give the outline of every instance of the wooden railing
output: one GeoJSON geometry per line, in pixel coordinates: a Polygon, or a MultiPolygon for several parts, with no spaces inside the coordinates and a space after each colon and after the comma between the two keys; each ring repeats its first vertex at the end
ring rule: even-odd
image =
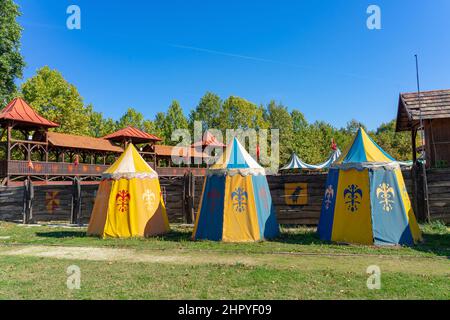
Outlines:
{"type": "MultiPolygon", "coordinates": [[[[31,168],[28,161],[0,161],[0,176],[4,177],[7,176],[101,176],[102,173],[108,169],[109,165],[91,164],[80,163],[76,165],[74,163],[46,162],[33,161],[31,168]]],[[[156,170],[160,176],[182,176],[187,173],[191,172],[196,176],[204,176],[206,173],[206,168],[172,167],[158,167],[156,170]]],[[[149,165],[153,167],[153,163],[149,165]]]]}
{"type": "Polygon", "coordinates": [[[23,176],[22,175],[28,176],[30,175],[41,176],[75,176],[79,175],[86,176],[99,176],[109,167],[108,165],[90,164],[78,163],[80,164],[55,162],[44,162],[32,161],[32,168],[27,161],[8,161],[7,175],[23,176]]]}

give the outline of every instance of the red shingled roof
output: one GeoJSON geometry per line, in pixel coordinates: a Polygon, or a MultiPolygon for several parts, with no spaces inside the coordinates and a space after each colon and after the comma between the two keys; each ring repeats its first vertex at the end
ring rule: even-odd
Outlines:
{"type": "Polygon", "coordinates": [[[111,141],[100,138],[96,138],[92,137],[82,136],[52,132],[48,132],[48,140],[51,145],[56,147],[67,148],[80,149],[101,151],[105,151],[117,153],[121,153],[124,151],[121,147],[114,145],[111,141]]]}
{"type": "Polygon", "coordinates": [[[57,127],[60,126],[56,123],[46,119],[41,116],[35,111],[21,98],[14,98],[0,113],[0,120],[12,120],[16,122],[39,126],[48,127],[57,127]]]}
{"type": "Polygon", "coordinates": [[[125,139],[130,139],[136,142],[159,141],[163,140],[154,135],[145,132],[136,128],[130,126],[108,135],[102,138],[115,141],[119,141],[125,139]]]}
{"type": "Polygon", "coordinates": [[[204,147],[208,146],[217,147],[226,147],[226,145],[217,140],[217,138],[208,131],[206,131],[203,137],[203,140],[201,141],[196,142],[192,144],[192,147],[204,147]]]}

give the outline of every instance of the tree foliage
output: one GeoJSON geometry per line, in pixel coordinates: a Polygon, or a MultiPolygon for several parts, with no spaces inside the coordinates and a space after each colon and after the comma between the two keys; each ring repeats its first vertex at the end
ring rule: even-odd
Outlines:
{"type": "Polygon", "coordinates": [[[232,96],[224,101],[222,108],[219,114],[219,126],[221,130],[230,129],[242,129],[244,130],[252,128],[257,130],[262,129],[267,129],[269,126],[268,122],[264,119],[264,109],[251,102],[239,97],[232,96]]]}
{"type": "Polygon", "coordinates": [[[177,129],[188,129],[188,121],[184,114],[182,109],[178,101],[174,100],[169,107],[166,113],[161,112],[157,113],[154,123],[154,127],[157,135],[162,139],[164,144],[171,145],[176,145],[179,141],[172,141],[172,133],[177,129]]]}
{"type": "Polygon", "coordinates": [[[87,135],[91,134],[89,126],[90,114],[90,108],[84,106],[82,98],[75,86],[67,82],[59,71],[50,69],[47,65],[37,71],[36,75],[26,81],[21,88],[24,99],[40,114],[46,118],[61,125],[55,129],[56,131],[82,135],[87,135]]]}
{"type": "Polygon", "coordinates": [[[200,121],[205,131],[206,130],[212,128],[218,128],[219,126],[220,113],[222,106],[222,102],[221,98],[217,95],[208,91],[200,100],[196,108],[192,110],[189,116],[189,127],[192,129],[194,126],[194,121],[200,121]]]}
{"type": "MultiPolygon", "coordinates": [[[[74,86],[66,81],[58,71],[44,67],[22,85],[22,92],[25,99],[40,113],[45,117],[61,124],[57,131],[101,137],[127,126],[133,126],[142,130],[160,136],[163,144],[174,145],[179,141],[172,141],[172,133],[177,129],[189,129],[193,137],[193,121],[200,121],[203,125],[203,130],[212,129],[219,129],[225,134],[227,129],[280,129],[280,163],[285,163],[294,151],[306,162],[316,164],[325,161],[331,153],[331,140],[335,141],[343,152],[352,141],[354,135],[360,126],[366,128],[362,123],[354,119],[348,122],[345,128],[336,128],[326,122],[320,121],[309,123],[302,112],[294,108],[290,113],[287,106],[272,100],[267,106],[257,105],[241,97],[231,96],[224,101],[216,94],[208,92],[201,98],[196,108],[191,111],[187,119],[178,101],[173,100],[166,112],[158,112],[153,120],[146,119],[142,113],[133,108],[128,108],[124,114],[116,121],[110,118],[105,118],[102,114],[95,111],[93,105],[83,106],[83,100],[74,86]]],[[[396,159],[403,160],[411,159],[411,149],[410,138],[408,133],[395,133],[395,120],[380,126],[377,130],[369,133],[378,144],[396,159]]]]}
{"type": "Polygon", "coordinates": [[[19,7],[11,0],[1,0],[0,3],[0,104],[4,105],[10,101],[17,93],[17,90],[15,80],[22,77],[22,74],[25,63],[20,51],[20,42],[22,30],[21,26],[17,23],[16,19],[20,14],[19,7]]]}

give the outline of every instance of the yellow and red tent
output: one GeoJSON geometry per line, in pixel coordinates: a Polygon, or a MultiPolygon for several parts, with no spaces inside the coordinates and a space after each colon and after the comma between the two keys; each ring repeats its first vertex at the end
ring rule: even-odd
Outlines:
{"type": "Polygon", "coordinates": [[[107,170],[103,174],[96,198],[88,229],[88,235],[96,235],[104,238],[109,237],[125,238],[130,237],[143,237],[163,234],[169,231],[169,225],[165,207],[162,197],[157,173],[148,165],[131,143],[130,143],[124,152],[114,164],[107,170]]]}

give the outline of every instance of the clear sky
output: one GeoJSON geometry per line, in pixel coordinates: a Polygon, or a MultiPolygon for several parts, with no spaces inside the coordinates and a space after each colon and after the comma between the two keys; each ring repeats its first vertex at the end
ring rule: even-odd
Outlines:
{"type": "Polygon", "coordinates": [[[165,111],[172,99],[178,99],[187,115],[206,91],[216,92],[224,99],[231,95],[241,96],[253,102],[266,104],[272,99],[282,102],[291,109],[296,108],[302,111],[309,121],[324,120],[340,128],[354,117],[374,130],[380,123],[395,118],[399,92],[416,91],[414,53],[420,54],[423,90],[450,88],[450,0],[419,0],[308,0],[287,1],[239,0],[130,0],[126,1],[88,0],[16,0],[23,14],[19,21],[24,27],[22,49],[27,65],[24,78],[32,76],[38,68],[48,65],[61,71],[66,79],[77,86],[86,103],[93,103],[96,110],[116,119],[129,107],[135,107],[151,120],[158,111],[165,111]],[[382,30],[369,30],[366,26],[367,8],[371,3],[381,7],[382,30]],[[66,28],[67,6],[77,4],[81,10],[81,30],[70,30],[66,28]]]}

